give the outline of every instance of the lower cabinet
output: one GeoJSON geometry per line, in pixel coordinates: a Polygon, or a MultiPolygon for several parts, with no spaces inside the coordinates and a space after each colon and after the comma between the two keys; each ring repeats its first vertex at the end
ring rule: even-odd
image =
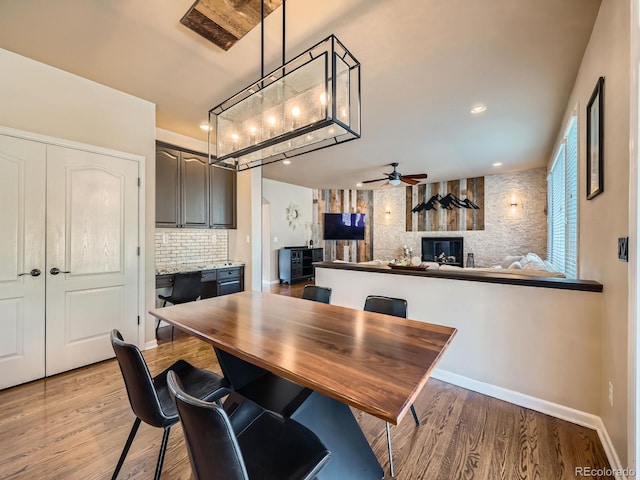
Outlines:
{"type": "MultiPolygon", "coordinates": [[[[202,281],[201,299],[225,295],[244,291],[244,266],[236,267],[221,268],[202,271],[202,281]]],[[[175,274],[156,275],[156,289],[172,287],[175,274]]]]}
{"type": "Polygon", "coordinates": [[[218,269],[218,278],[217,283],[218,291],[218,295],[225,295],[239,292],[244,290],[243,279],[242,272],[238,269],[227,268],[227,269],[218,269]]]}
{"type": "Polygon", "coordinates": [[[201,290],[201,299],[209,298],[213,297],[218,296],[217,279],[217,270],[202,271],[201,290]]]}
{"type": "Polygon", "coordinates": [[[314,270],[313,263],[323,261],[323,248],[293,247],[286,247],[278,250],[279,277],[280,283],[286,283],[290,284],[297,281],[311,279],[314,275],[314,270]]]}

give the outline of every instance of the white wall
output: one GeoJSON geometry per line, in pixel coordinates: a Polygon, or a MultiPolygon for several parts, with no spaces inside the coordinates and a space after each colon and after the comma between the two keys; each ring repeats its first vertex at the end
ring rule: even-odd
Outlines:
{"type": "Polygon", "coordinates": [[[261,290],[262,263],[261,254],[261,182],[262,176],[261,167],[237,173],[237,229],[229,231],[229,259],[245,262],[245,289],[250,290],[261,290]]]}
{"type": "MultiPolygon", "coordinates": [[[[0,48],[0,125],[140,155],[146,158],[142,181],[145,198],[145,225],[141,227],[140,234],[145,260],[145,312],[154,306],[155,279],[154,264],[155,174],[155,113],[155,105],[149,102],[7,51],[0,48]]],[[[154,320],[147,314],[145,326],[145,341],[154,340],[154,320]]]]}
{"type": "Polygon", "coordinates": [[[464,236],[464,262],[468,252],[474,253],[476,267],[486,267],[501,263],[502,259],[508,255],[524,255],[530,252],[537,253],[541,258],[546,258],[547,242],[547,217],[545,213],[547,187],[546,182],[546,168],[539,168],[507,174],[485,176],[484,209],[485,229],[475,231],[436,231],[406,232],[405,214],[406,210],[405,188],[380,189],[374,192],[374,259],[388,260],[399,257],[405,244],[412,249],[414,255],[421,255],[421,236],[464,236]],[[513,209],[510,205],[512,195],[519,205],[513,209]],[[385,213],[388,208],[391,212],[388,217],[385,213]]]}
{"type": "Polygon", "coordinates": [[[308,188],[267,179],[263,179],[263,198],[270,206],[270,261],[270,270],[268,275],[264,271],[264,277],[271,282],[278,282],[278,271],[277,250],[286,246],[303,246],[307,244],[311,234],[308,224],[312,222],[313,190],[308,188]],[[287,218],[286,209],[292,205],[298,207],[299,215],[295,222],[290,222],[287,218]],[[273,240],[277,237],[277,241],[273,240]]]}
{"type": "Polygon", "coordinates": [[[640,408],[640,398],[637,394],[639,365],[638,360],[639,335],[638,322],[638,284],[637,279],[639,262],[638,257],[640,239],[638,239],[638,224],[639,217],[638,202],[639,198],[638,193],[640,182],[638,163],[640,136],[639,118],[640,114],[640,84],[639,80],[640,68],[640,0],[631,0],[630,30],[630,72],[630,173],[629,177],[630,197],[629,230],[630,237],[629,250],[630,255],[629,282],[629,328],[628,343],[629,347],[628,374],[629,383],[628,388],[628,410],[629,414],[628,425],[628,465],[637,471],[637,467],[640,463],[640,451],[638,451],[640,434],[639,412],[640,408]]]}
{"type": "Polygon", "coordinates": [[[204,154],[208,154],[208,146],[207,142],[190,137],[160,128],[156,128],[156,140],[187,149],[204,154]]]}
{"type": "Polygon", "coordinates": [[[599,339],[603,294],[599,293],[497,284],[458,280],[321,268],[316,268],[316,283],[332,288],[332,304],[358,309],[362,309],[367,295],[382,295],[407,299],[408,305],[408,318],[458,328],[458,333],[439,364],[439,368],[458,375],[595,415],[599,409],[599,392],[595,391],[599,382],[601,346],[599,339]]]}
{"type": "Polygon", "coordinates": [[[627,363],[628,309],[628,264],[617,260],[617,238],[629,236],[629,133],[630,73],[629,65],[630,45],[630,1],[603,0],[602,4],[565,113],[564,126],[576,105],[579,113],[579,277],[596,280],[604,285],[603,302],[603,314],[599,334],[602,351],[600,359],[601,371],[596,387],[599,400],[599,412],[623,466],[628,465],[627,444],[627,425],[629,418],[627,409],[628,385],[627,363]],[[586,199],[586,107],[599,76],[605,76],[604,97],[605,138],[604,143],[604,192],[590,201],[586,199]],[[610,405],[608,399],[608,382],[614,385],[614,406],[610,405]]]}

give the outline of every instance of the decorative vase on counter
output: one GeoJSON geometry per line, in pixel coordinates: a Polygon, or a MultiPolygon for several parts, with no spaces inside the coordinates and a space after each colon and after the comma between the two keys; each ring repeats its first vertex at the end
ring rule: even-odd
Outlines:
{"type": "Polygon", "coordinates": [[[475,268],[475,264],[474,255],[473,253],[468,253],[467,256],[466,267],[469,268],[475,268]]]}

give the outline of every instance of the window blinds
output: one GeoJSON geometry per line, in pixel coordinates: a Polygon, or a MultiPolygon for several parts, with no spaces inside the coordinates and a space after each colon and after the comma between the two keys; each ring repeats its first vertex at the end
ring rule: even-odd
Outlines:
{"type": "Polygon", "coordinates": [[[565,266],[566,231],[565,218],[565,157],[566,145],[562,143],[550,172],[548,182],[549,209],[548,216],[548,257],[552,264],[560,271],[565,272],[565,266]]]}
{"type": "Polygon", "coordinates": [[[548,176],[548,259],[558,270],[564,272],[568,278],[577,278],[578,194],[578,132],[577,117],[572,117],[565,137],[560,147],[548,176]]]}
{"type": "Polygon", "coordinates": [[[565,273],[568,278],[577,278],[577,261],[578,209],[578,134],[577,119],[573,116],[566,140],[566,191],[565,195],[566,201],[566,242],[565,273]]]}

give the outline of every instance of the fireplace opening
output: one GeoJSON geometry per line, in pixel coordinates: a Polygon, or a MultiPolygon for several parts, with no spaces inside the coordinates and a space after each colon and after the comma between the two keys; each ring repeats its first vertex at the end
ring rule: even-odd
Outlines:
{"type": "Polygon", "coordinates": [[[422,261],[433,262],[437,262],[441,264],[453,265],[463,267],[463,251],[464,237],[422,237],[422,261]]]}

